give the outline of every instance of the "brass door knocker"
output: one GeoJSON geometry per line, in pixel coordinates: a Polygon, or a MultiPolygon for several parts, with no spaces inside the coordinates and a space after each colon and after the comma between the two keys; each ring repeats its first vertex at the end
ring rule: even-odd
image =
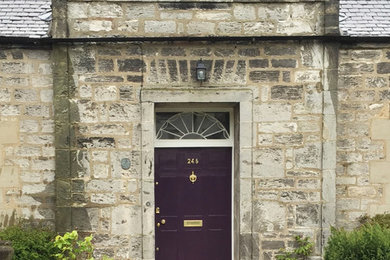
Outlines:
{"type": "Polygon", "coordinates": [[[197,179],[197,177],[194,172],[193,170],[191,174],[189,177],[189,179],[193,185],[196,181],[197,179]]]}

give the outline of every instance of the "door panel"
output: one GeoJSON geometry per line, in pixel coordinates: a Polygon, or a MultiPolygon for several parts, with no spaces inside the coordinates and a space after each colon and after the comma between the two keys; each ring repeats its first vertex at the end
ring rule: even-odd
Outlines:
{"type": "Polygon", "coordinates": [[[231,148],[156,148],[155,153],[155,179],[156,183],[155,190],[155,201],[159,211],[155,215],[156,233],[156,260],[231,260],[231,152],[231,148]],[[196,179],[189,180],[191,175],[196,175],[196,179]]]}

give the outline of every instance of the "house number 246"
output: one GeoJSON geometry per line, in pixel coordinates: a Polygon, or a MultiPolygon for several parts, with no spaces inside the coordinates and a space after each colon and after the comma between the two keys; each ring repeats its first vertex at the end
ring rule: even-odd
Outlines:
{"type": "Polygon", "coordinates": [[[197,158],[187,158],[187,164],[199,164],[199,159],[197,158]]]}

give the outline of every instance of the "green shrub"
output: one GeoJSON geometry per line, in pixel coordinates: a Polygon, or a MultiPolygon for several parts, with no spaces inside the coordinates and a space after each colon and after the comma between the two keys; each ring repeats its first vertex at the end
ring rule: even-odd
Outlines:
{"type": "Polygon", "coordinates": [[[390,228],[390,214],[386,213],[387,214],[378,214],[373,217],[369,217],[368,215],[365,215],[359,218],[359,221],[361,225],[372,224],[378,224],[383,227],[386,228],[390,228]]]}
{"type": "Polygon", "coordinates": [[[53,243],[53,240],[56,233],[38,228],[29,227],[25,227],[21,225],[7,227],[0,231],[0,239],[3,240],[11,241],[14,249],[14,260],[33,260],[37,259],[42,260],[48,260],[55,259],[52,255],[56,253],[56,250],[53,243]]]}
{"type": "Polygon", "coordinates": [[[65,260],[74,259],[87,260],[91,260],[95,259],[92,256],[93,250],[92,239],[92,235],[85,237],[84,240],[79,240],[78,232],[74,230],[75,231],[65,233],[63,236],[56,236],[54,244],[56,248],[60,251],[55,255],[56,259],[65,260]]]}
{"type": "Polygon", "coordinates": [[[332,229],[332,233],[325,250],[325,260],[341,260],[339,259],[348,260],[390,260],[390,229],[385,228],[377,224],[366,224],[352,231],[346,231],[342,229],[332,229]]]}
{"type": "Polygon", "coordinates": [[[309,237],[304,238],[300,236],[296,236],[295,239],[296,244],[297,242],[297,247],[292,251],[288,251],[284,249],[281,249],[281,252],[276,257],[277,260],[292,260],[303,259],[307,259],[310,254],[312,253],[314,245],[315,244],[309,241],[309,237]]]}

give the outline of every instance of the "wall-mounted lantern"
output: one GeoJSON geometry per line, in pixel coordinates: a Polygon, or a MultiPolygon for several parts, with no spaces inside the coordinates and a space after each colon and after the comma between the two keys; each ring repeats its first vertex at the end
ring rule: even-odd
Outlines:
{"type": "Polygon", "coordinates": [[[196,71],[196,79],[199,81],[204,81],[206,78],[206,68],[202,60],[200,60],[197,62],[196,71]]]}

